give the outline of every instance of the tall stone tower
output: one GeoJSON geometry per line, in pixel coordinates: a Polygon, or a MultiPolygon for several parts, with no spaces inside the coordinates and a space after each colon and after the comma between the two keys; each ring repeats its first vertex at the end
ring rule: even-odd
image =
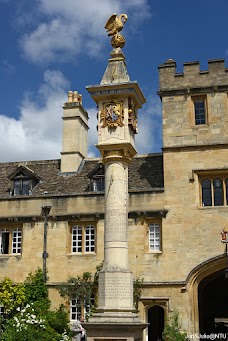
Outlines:
{"type": "Polygon", "coordinates": [[[118,17],[114,14],[110,18],[105,26],[112,37],[111,43],[113,48],[107,67],[100,84],[86,87],[98,107],[98,142],[97,146],[102,156],[105,167],[105,222],[104,265],[99,277],[99,297],[97,313],[85,325],[88,335],[88,340],[112,338],[124,340],[140,339],[142,332],[146,325],[140,321],[133,307],[133,281],[132,274],[129,269],[128,260],[128,166],[136,153],[134,137],[137,132],[137,111],[146,101],[137,83],[130,81],[126,66],[125,57],[121,49],[125,42],[124,37],[119,33],[128,17],[123,14],[118,17]]]}

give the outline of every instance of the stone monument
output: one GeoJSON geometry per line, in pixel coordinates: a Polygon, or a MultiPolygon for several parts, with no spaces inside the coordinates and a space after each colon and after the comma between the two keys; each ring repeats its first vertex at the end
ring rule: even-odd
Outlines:
{"type": "Polygon", "coordinates": [[[121,49],[125,43],[124,37],[119,33],[127,19],[127,14],[118,15],[113,14],[109,19],[105,27],[112,38],[111,43],[113,50],[106,69],[100,84],[86,87],[98,107],[98,142],[96,146],[101,153],[105,169],[105,227],[104,266],[99,275],[99,294],[97,311],[84,325],[87,331],[88,341],[97,340],[109,340],[115,338],[115,340],[141,340],[143,331],[147,324],[141,322],[133,307],[133,277],[128,264],[128,240],[127,236],[128,226],[128,167],[136,153],[134,137],[137,132],[137,111],[145,102],[144,96],[137,83],[130,81],[126,66],[125,57],[121,49]]]}

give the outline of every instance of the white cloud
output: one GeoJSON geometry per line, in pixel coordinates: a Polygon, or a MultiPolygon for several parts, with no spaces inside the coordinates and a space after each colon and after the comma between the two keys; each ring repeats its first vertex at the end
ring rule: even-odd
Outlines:
{"type": "MultiPolygon", "coordinates": [[[[60,158],[60,153],[62,149],[62,105],[67,99],[67,91],[69,88],[69,83],[64,77],[61,72],[54,70],[46,70],[44,74],[44,80],[37,93],[27,93],[22,102],[20,108],[20,116],[18,120],[0,114],[0,161],[3,162],[60,158]]],[[[154,150],[158,151],[161,141],[161,107],[159,99],[150,98],[148,102],[147,110],[140,109],[139,114],[139,133],[136,137],[136,148],[139,153],[148,153],[154,150]]],[[[89,140],[88,157],[99,156],[99,152],[94,146],[97,142],[97,110],[94,108],[87,109],[89,116],[89,140]]]]}
{"type": "Polygon", "coordinates": [[[136,147],[137,151],[141,154],[155,152],[160,152],[160,147],[162,143],[162,110],[160,100],[159,98],[150,97],[145,110],[143,108],[139,110],[138,119],[138,135],[136,135],[136,147]]]}
{"type": "Polygon", "coordinates": [[[125,12],[134,18],[132,25],[148,16],[149,13],[147,0],[133,0],[124,2],[121,0],[66,0],[40,0],[38,8],[35,9],[43,19],[32,32],[25,34],[21,39],[20,44],[25,56],[34,63],[46,63],[54,61],[69,61],[82,52],[94,56],[98,56],[103,44],[106,40],[104,26],[109,16],[115,12],[119,14],[125,12]]]}
{"type": "Polygon", "coordinates": [[[20,109],[20,116],[18,120],[0,115],[0,161],[17,161],[43,159],[59,158],[61,149],[62,123],[61,117],[62,115],[62,106],[66,99],[66,88],[69,88],[69,83],[63,76],[61,72],[53,70],[47,70],[44,74],[44,81],[37,94],[26,94],[25,98],[22,103],[20,109]]]}
{"type": "MultiPolygon", "coordinates": [[[[104,26],[109,16],[113,13],[127,13],[129,17],[128,30],[125,30],[124,35],[131,30],[135,29],[141,20],[145,19],[149,14],[148,0],[134,0],[128,1],[114,0],[38,0],[32,7],[26,7],[26,15],[22,15],[25,11],[21,9],[18,13],[17,24],[29,31],[21,38],[20,43],[23,52],[27,59],[35,63],[64,62],[75,59],[81,53],[97,57],[100,53],[103,45],[107,40],[104,26]],[[24,16],[30,20],[24,20],[24,16]]],[[[20,107],[19,119],[9,118],[4,114],[0,115],[0,161],[11,161],[59,158],[61,150],[62,124],[62,106],[66,99],[69,84],[60,71],[48,70],[44,73],[44,82],[36,93],[26,93],[20,107]]],[[[139,134],[136,139],[138,152],[143,153],[150,152],[157,143],[157,132],[160,128],[160,124],[154,113],[160,111],[159,105],[153,101],[148,107],[152,107],[152,113],[141,110],[139,116],[139,134]]],[[[89,156],[100,155],[94,146],[97,142],[96,117],[96,109],[88,109],[90,118],[89,123],[89,156]]],[[[0,67],[10,72],[14,72],[14,66],[6,61],[2,61],[0,67]]]]}

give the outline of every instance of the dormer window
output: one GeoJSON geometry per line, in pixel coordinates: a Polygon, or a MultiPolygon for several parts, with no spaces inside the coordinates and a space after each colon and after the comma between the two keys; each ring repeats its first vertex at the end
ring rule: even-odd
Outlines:
{"type": "Polygon", "coordinates": [[[95,169],[88,175],[90,179],[90,189],[88,190],[95,192],[104,192],[105,188],[105,181],[104,172],[104,168],[103,164],[99,163],[95,169]]]}
{"type": "Polygon", "coordinates": [[[39,182],[40,179],[39,179],[37,175],[35,175],[33,171],[24,166],[20,166],[14,173],[9,176],[11,183],[10,194],[14,196],[25,195],[31,195],[34,188],[39,182]]]}
{"type": "Polygon", "coordinates": [[[94,176],[92,180],[92,188],[93,186],[92,190],[96,192],[103,192],[105,188],[105,184],[104,181],[105,183],[104,175],[100,175],[102,176],[94,176]]]}
{"type": "Polygon", "coordinates": [[[27,179],[22,177],[18,179],[15,178],[14,181],[14,189],[13,194],[16,195],[27,195],[31,194],[30,187],[30,179],[27,179]]]}

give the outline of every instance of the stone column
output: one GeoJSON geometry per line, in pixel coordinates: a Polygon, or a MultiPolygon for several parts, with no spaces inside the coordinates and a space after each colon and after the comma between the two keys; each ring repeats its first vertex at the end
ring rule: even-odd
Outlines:
{"type": "Polygon", "coordinates": [[[113,161],[108,160],[108,161],[105,165],[105,239],[104,262],[104,266],[99,278],[99,304],[98,311],[118,311],[120,312],[133,311],[133,285],[132,276],[128,266],[128,243],[127,239],[128,217],[128,163],[113,160],[113,161]]]}
{"type": "Polygon", "coordinates": [[[95,314],[84,325],[87,331],[87,341],[93,341],[115,340],[130,341],[141,340],[143,329],[148,325],[140,321],[138,315],[134,312],[133,299],[133,276],[129,269],[128,258],[128,166],[134,156],[133,149],[131,150],[119,145],[118,149],[112,148],[103,149],[102,153],[105,166],[105,228],[104,265],[102,270],[99,274],[99,288],[98,307],[95,314]]]}
{"type": "MultiPolygon", "coordinates": [[[[105,167],[105,218],[104,265],[102,270],[99,274],[99,286],[98,307],[95,314],[84,325],[87,331],[88,341],[105,341],[109,340],[128,341],[141,340],[143,330],[148,325],[141,322],[138,316],[134,311],[133,300],[133,277],[128,264],[128,240],[127,236],[128,228],[128,166],[136,153],[134,137],[137,132],[137,113],[146,100],[136,81],[131,83],[126,66],[125,57],[121,49],[124,45],[125,41],[123,36],[113,29],[108,35],[113,35],[111,42],[113,49],[105,72],[99,85],[88,86],[87,89],[98,106],[98,142],[97,146],[102,156],[105,167]]],[[[105,28],[109,30],[116,20],[121,25],[128,19],[124,13],[118,18],[114,13],[109,19],[105,28]],[[123,17],[125,21],[121,21],[123,17]]]]}

